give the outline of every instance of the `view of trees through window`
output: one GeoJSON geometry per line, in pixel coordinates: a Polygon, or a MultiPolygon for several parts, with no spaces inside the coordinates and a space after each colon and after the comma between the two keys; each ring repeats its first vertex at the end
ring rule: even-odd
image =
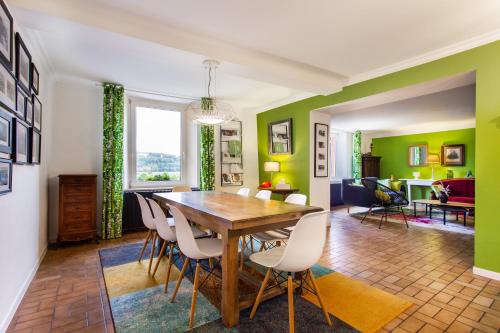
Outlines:
{"type": "Polygon", "coordinates": [[[170,111],[166,110],[142,107],[136,107],[136,177],[137,181],[145,182],[156,181],[177,181],[181,179],[181,113],[176,111],[170,111]]]}

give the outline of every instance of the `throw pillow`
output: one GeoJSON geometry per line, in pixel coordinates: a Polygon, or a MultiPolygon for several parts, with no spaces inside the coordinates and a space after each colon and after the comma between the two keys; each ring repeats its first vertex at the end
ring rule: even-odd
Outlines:
{"type": "Polygon", "coordinates": [[[401,191],[402,181],[391,181],[389,187],[393,190],[398,192],[401,191]]]}
{"type": "Polygon", "coordinates": [[[375,194],[376,198],[382,202],[382,203],[386,204],[391,203],[391,199],[390,195],[383,191],[379,189],[377,189],[376,191],[375,189],[375,194]]]}

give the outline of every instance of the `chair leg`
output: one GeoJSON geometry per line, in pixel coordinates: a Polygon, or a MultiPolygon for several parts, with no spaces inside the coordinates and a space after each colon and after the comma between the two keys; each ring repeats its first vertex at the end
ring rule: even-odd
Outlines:
{"type": "Polygon", "coordinates": [[[173,256],[174,244],[175,243],[171,242],[169,248],[168,265],[165,284],[164,293],[167,294],[168,290],[168,286],[171,270],[171,269],[173,262],[173,256]]]}
{"type": "Polygon", "coordinates": [[[260,303],[265,289],[266,289],[272,270],[272,268],[268,268],[268,269],[265,276],[258,293],[251,311],[250,316],[250,320],[251,318],[252,320],[256,313],[258,307],[260,303]]]}
{"type": "Polygon", "coordinates": [[[327,322],[329,326],[332,326],[332,322],[331,321],[330,316],[325,306],[321,296],[320,292],[313,275],[311,270],[309,268],[308,273],[309,277],[315,290],[319,303],[323,311],[323,313],[327,322]]]}
{"type": "Polygon", "coordinates": [[[196,306],[198,289],[199,282],[200,268],[200,264],[198,260],[197,259],[196,265],[193,289],[191,306],[189,322],[189,328],[190,330],[193,326],[194,318],[196,306]]]}
{"type": "Polygon", "coordinates": [[[143,255],[148,243],[151,236],[152,231],[150,230],[149,229],[146,237],[144,241],[143,247],[142,247],[138,261],[140,263],[142,259],[143,255]]]}
{"type": "Polygon", "coordinates": [[[288,293],[288,297],[289,327],[289,331],[290,333],[294,333],[294,294],[293,281],[291,273],[288,273],[288,281],[287,285],[288,293]]]}
{"type": "Polygon", "coordinates": [[[381,228],[386,212],[384,208],[384,211],[381,217],[379,224],[379,229],[381,228]]]}
{"type": "Polygon", "coordinates": [[[153,233],[151,249],[150,257],[148,270],[148,274],[151,274],[152,261],[153,261],[154,254],[156,247],[157,234],[156,231],[153,231],[153,233]]]}
{"type": "Polygon", "coordinates": [[[251,253],[254,253],[254,245],[253,238],[251,235],[249,236],[250,240],[251,253]]]}
{"type": "Polygon", "coordinates": [[[153,271],[152,276],[154,277],[159,266],[161,260],[163,256],[167,245],[167,241],[164,241],[160,250],[159,257],[158,255],[157,261],[155,265],[155,267],[153,271]]]}
{"type": "Polygon", "coordinates": [[[182,268],[176,284],[172,298],[170,301],[172,303],[174,302],[179,288],[183,278],[186,270],[189,264],[190,259],[187,256],[182,267],[182,268]]]}
{"type": "Polygon", "coordinates": [[[246,247],[246,236],[242,236],[241,246],[240,259],[240,265],[239,269],[241,270],[243,269],[244,261],[244,254],[246,247]]]}
{"type": "Polygon", "coordinates": [[[407,228],[409,228],[408,222],[407,221],[406,216],[402,207],[400,205],[400,210],[402,214],[407,228]]]}
{"type": "Polygon", "coordinates": [[[363,217],[360,223],[363,223],[366,217],[371,214],[372,208],[374,207],[370,207],[368,211],[363,217]]]}

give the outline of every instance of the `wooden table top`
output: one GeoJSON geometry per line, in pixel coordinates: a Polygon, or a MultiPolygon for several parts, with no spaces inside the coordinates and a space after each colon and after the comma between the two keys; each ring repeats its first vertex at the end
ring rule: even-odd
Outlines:
{"type": "Polygon", "coordinates": [[[198,192],[154,193],[153,198],[166,203],[188,211],[187,213],[194,213],[189,209],[202,213],[204,217],[214,221],[222,222],[228,229],[233,230],[248,228],[253,226],[297,220],[304,215],[313,212],[322,211],[323,209],[319,207],[290,204],[275,200],[264,200],[253,197],[247,197],[230,193],[206,191],[198,192]]]}
{"type": "Polygon", "coordinates": [[[412,200],[412,203],[429,204],[429,205],[442,206],[456,207],[469,208],[475,208],[475,204],[473,203],[469,203],[457,202],[449,201],[445,203],[440,202],[442,201],[436,200],[422,199],[418,199],[416,200],[412,200]]]}

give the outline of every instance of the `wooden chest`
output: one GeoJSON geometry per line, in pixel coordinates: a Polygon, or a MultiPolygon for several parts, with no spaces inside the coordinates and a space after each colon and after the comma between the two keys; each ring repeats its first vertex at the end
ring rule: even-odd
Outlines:
{"type": "Polygon", "coordinates": [[[91,238],[97,240],[96,226],[97,218],[97,175],[59,175],[59,197],[58,242],[67,241],[77,241],[91,238]]]}

